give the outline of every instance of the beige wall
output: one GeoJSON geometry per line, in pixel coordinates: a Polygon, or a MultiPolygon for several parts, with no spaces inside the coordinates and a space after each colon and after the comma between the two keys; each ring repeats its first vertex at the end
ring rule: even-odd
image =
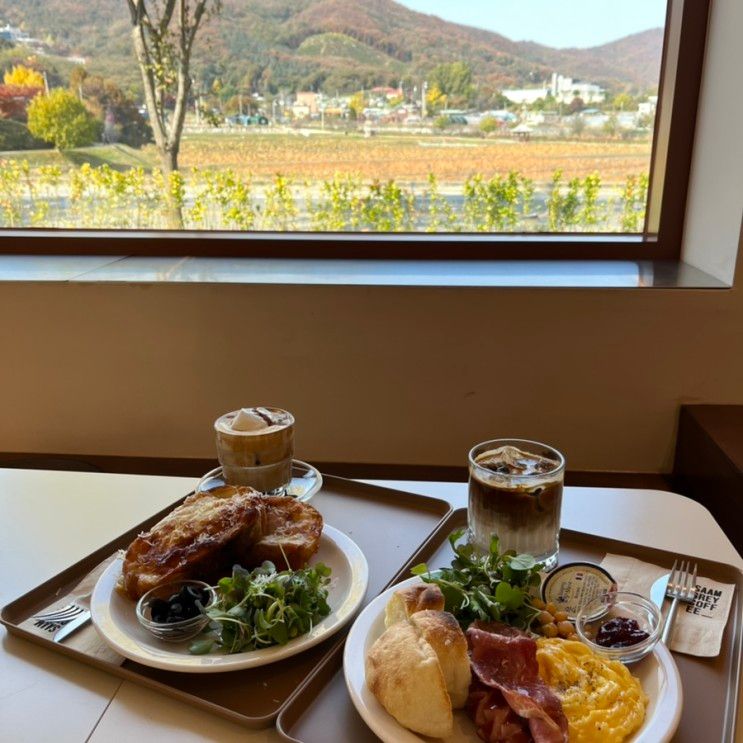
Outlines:
{"type": "Polygon", "coordinates": [[[5,284],[0,291],[6,358],[0,373],[3,414],[0,418],[0,450],[159,456],[212,457],[211,423],[218,414],[242,404],[277,404],[293,410],[298,420],[298,454],[314,460],[462,464],[469,445],[488,436],[534,436],[564,449],[573,469],[660,471],[669,469],[678,408],[681,402],[743,403],[743,295],[740,290],[466,289],[191,285],[37,284],[5,284]]]}
{"type": "MultiPolygon", "coordinates": [[[[686,402],[743,403],[743,292],[734,290],[465,289],[369,287],[298,287],[171,284],[148,285],[7,283],[0,285],[0,337],[6,355],[0,367],[0,450],[175,457],[213,457],[211,423],[217,415],[242,404],[277,404],[293,410],[298,420],[298,454],[311,460],[462,465],[469,446],[482,438],[509,435],[541,438],[565,450],[572,469],[662,471],[670,469],[679,404],[686,402]]],[[[743,145],[738,124],[743,118],[743,98],[735,93],[743,52],[734,31],[743,24],[743,5],[736,0],[715,0],[700,119],[685,256],[723,279],[732,273],[743,204],[743,145]]]]}

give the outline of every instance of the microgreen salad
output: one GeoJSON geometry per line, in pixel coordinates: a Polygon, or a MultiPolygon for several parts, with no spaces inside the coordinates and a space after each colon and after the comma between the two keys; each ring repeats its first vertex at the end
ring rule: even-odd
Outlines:
{"type": "Polygon", "coordinates": [[[203,654],[219,649],[227,653],[250,651],[277,645],[284,645],[291,640],[310,631],[316,623],[328,615],[331,610],[327,600],[331,569],[320,562],[304,569],[278,571],[273,563],[266,561],[260,567],[250,570],[235,565],[231,577],[223,577],[217,584],[217,601],[205,611],[210,620],[209,628],[190,645],[190,653],[203,654]]]}
{"type": "Polygon", "coordinates": [[[532,589],[540,584],[539,571],[544,567],[529,554],[518,554],[513,550],[500,553],[498,536],[492,536],[488,554],[480,554],[471,543],[457,544],[466,530],[460,529],[449,535],[449,541],[455,554],[451,567],[430,571],[425,563],[413,567],[411,571],[425,582],[437,584],[445,597],[445,609],[453,614],[464,629],[474,620],[500,621],[527,631],[539,611],[529,600],[532,589]]]}

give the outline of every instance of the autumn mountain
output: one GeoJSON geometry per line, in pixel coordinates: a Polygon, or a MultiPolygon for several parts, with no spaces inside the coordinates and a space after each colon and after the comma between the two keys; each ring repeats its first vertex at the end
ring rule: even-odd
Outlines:
{"type": "MultiPolygon", "coordinates": [[[[436,64],[464,59],[471,67],[478,89],[488,96],[503,87],[541,82],[554,71],[599,83],[611,89],[644,92],[656,87],[662,47],[662,29],[654,29],[590,49],[556,49],[529,42],[514,42],[501,35],[418,13],[389,0],[223,0],[221,13],[209,20],[196,55],[195,72],[202,86],[212,87],[215,80],[228,89],[270,91],[314,88],[347,93],[374,85],[421,81],[436,64]]],[[[126,85],[136,87],[139,81],[131,50],[126,0],[0,0],[0,21],[22,26],[30,34],[45,41],[54,52],[88,57],[90,70],[111,76],[126,85]]]]}

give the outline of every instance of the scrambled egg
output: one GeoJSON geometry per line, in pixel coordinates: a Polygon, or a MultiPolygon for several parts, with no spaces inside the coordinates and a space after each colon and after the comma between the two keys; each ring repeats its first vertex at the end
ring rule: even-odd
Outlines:
{"type": "Polygon", "coordinates": [[[559,698],[568,721],[570,743],[619,743],[638,729],[643,724],[647,699],[637,678],[633,677],[621,662],[602,659],[581,642],[547,638],[537,640],[537,658],[539,666],[539,674],[559,698]]]}

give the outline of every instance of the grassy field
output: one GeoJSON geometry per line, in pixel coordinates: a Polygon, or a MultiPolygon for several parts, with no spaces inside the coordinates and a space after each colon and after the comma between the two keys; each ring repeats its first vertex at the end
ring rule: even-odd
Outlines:
{"type": "Polygon", "coordinates": [[[136,150],[120,145],[104,145],[60,152],[54,150],[0,153],[0,227],[24,227],[160,229],[172,225],[173,203],[183,217],[177,223],[188,229],[481,232],[540,231],[638,231],[644,216],[650,143],[602,141],[515,141],[427,135],[374,135],[310,132],[275,133],[265,129],[241,133],[210,133],[183,137],[179,172],[164,179],[154,146],[136,150]]]}
{"type": "MultiPolygon", "coordinates": [[[[479,173],[488,176],[513,170],[539,183],[548,182],[556,170],[563,170],[566,177],[582,177],[597,172],[605,184],[619,184],[629,175],[648,172],[650,157],[650,142],[592,141],[538,141],[490,140],[448,136],[380,135],[366,138],[359,134],[292,133],[254,133],[186,135],[182,143],[180,163],[184,170],[195,168],[214,170],[230,169],[243,176],[252,175],[258,180],[267,180],[279,173],[299,181],[330,178],[337,173],[353,174],[366,181],[395,179],[400,182],[424,182],[431,172],[443,183],[461,183],[468,175],[479,173]]],[[[103,145],[64,152],[44,151],[5,153],[0,158],[28,160],[32,167],[55,164],[68,168],[87,162],[94,166],[107,164],[118,170],[142,166],[149,170],[158,163],[154,146],[136,150],[118,145],[103,145]]]]}

